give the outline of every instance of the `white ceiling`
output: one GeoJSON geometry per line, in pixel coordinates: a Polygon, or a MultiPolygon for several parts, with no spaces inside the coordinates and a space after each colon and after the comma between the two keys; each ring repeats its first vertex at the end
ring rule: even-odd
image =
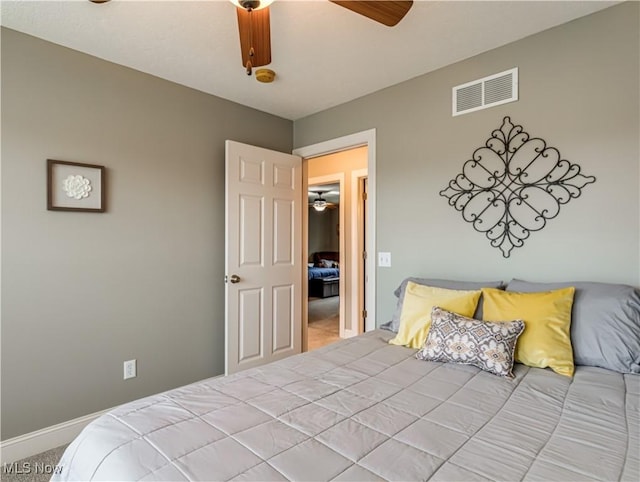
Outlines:
{"type": "MultiPolygon", "coordinates": [[[[396,27],[386,27],[325,0],[277,0],[271,7],[272,68],[278,74],[273,84],[262,84],[245,74],[240,55],[235,8],[228,0],[188,1],[150,1],[116,0],[103,4],[95,4],[85,0],[59,1],[2,0],[0,14],[4,26],[150,74],[292,120],[297,119],[359,97],[618,3],[614,1],[416,1],[406,17],[396,27]]],[[[478,77],[493,73],[479,72],[478,77]]]]}

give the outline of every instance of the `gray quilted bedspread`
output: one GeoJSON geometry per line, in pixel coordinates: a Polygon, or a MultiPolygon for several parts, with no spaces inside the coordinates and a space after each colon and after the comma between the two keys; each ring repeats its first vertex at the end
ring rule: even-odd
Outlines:
{"type": "Polygon", "coordinates": [[[379,330],[308,353],[231,376],[210,379],[118,407],[90,424],[69,447],[61,460],[62,472],[55,480],[372,480],[640,480],[640,377],[591,367],[578,367],[573,379],[545,370],[516,365],[514,380],[503,379],[470,366],[424,362],[414,358],[415,351],[385,343],[393,334],[379,330]]]}

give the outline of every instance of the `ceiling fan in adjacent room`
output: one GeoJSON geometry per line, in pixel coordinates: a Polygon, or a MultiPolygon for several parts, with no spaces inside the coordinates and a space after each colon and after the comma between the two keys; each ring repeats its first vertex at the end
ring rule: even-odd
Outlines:
{"type": "MultiPolygon", "coordinates": [[[[237,16],[241,49],[242,63],[245,68],[247,75],[251,75],[254,68],[271,64],[271,51],[270,18],[269,5],[275,0],[230,0],[237,8],[237,16]]],[[[395,26],[407,13],[413,4],[413,0],[328,0],[331,2],[387,26],[395,26]]],[[[268,83],[273,81],[276,73],[268,69],[258,69],[255,76],[259,81],[268,83]]],[[[91,2],[101,4],[110,0],[90,0],[91,2]]]]}
{"type": "Polygon", "coordinates": [[[338,203],[329,202],[321,196],[324,194],[340,194],[336,191],[327,192],[319,191],[309,191],[309,196],[317,195],[317,198],[309,202],[309,206],[314,208],[316,211],[321,212],[328,208],[330,209],[334,209],[338,207],[338,203]]]}

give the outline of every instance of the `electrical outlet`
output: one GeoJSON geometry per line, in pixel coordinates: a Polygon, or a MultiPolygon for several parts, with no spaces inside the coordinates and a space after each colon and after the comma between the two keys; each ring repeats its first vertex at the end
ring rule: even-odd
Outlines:
{"type": "Polygon", "coordinates": [[[124,380],[128,379],[133,378],[137,376],[136,364],[136,360],[134,358],[133,360],[125,361],[124,364],[124,380]]]}
{"type": "Polygon", "coordinates": [[[378,266],[381,267],[391,267],[391,253],[389,252],[379,252],[378,255],[378,266]]]}

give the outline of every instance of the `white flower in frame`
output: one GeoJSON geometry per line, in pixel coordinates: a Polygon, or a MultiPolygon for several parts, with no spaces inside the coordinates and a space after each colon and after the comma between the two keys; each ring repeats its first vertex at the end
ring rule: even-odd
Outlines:
{"type": "Polygon", "coordinates": [[[74,199],[79,200],[83,198],[87,198],[90,194],[92,188],[90,180],[80,175],[69,175],[63,182],[63,190],[67,196],[74,199]]]}

